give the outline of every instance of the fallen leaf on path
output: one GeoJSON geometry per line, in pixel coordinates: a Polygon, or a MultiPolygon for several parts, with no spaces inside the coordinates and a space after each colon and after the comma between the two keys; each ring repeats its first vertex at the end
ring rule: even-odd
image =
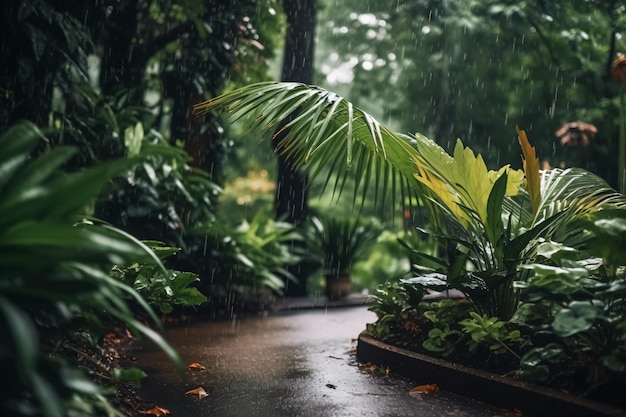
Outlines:
{"type": "Polygon", "coordinates": [[[190,369],[201,370],[205,370],[206,368],[200,364],[195,362],[190,364],[189,364],[187,368],[190,369]]]}
{"type": "Polygon", "coordinates": [[[199,399],[201,399],[208,396],[208,395],[205,390],[201,387],[198,387],[198,388],[190,390],[185,393],[187,395],[198,395],[199,399]]]}
{"type": "Polygon", "coordinates": [[[366,372],[373,372],[377,370],[378,368],[377,366],[370,361],[368,362],[367,362],[358,366],[359,370],[366,372]]]}
{"type": "Polygon", "coordinates": [[[523,415],[520,409],[514,409],[512,410],[503,410],[502,413],[497,414],[495,417],[522,417],[523,415]]]}
{"type": "Polygon", "coordinates": [[[139,414],[153,415],[158,417],[171,414],[170,413],[170,411],[161,407],[155,406],[154,408],[147,410],[141,411],[140,409],[139,414]]]}
{"type": "Polygon", "coordinates": [[[439,391],[439,388],[437,384],[423,384],[425,385],[420,385],[415,387],[410,390],[410,392],[422,392],[426,393],[439,391]]]}

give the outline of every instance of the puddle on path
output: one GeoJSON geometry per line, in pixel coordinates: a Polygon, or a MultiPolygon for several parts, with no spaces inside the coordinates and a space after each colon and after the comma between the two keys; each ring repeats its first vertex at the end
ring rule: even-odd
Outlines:
{"type": "Polygon", "coordinates": [[[165,336],[181,355],[185,364],[196,362],[204,366],[205,370],[188,370],[181,376],[166,356],[155,347],[145,342],[135,344],[131,353],[139,358],[136,365],[148,374],[139,393],[144,399],[169,410],[173,416],[196,417],[258,416],[291,417],[369,416],[480,417],[505,416],[503,410],[445,392],[422,395],[410,394],[411,382],[399,377],[378,376],[360,371],[353,356],[348,353],[356,344],[355,340],[367,323],[375,320],[375,315],[363,307],[303,311],[228,322],[203,323],[167,330],[165,336]],[[202,386],[209,396],[200,399],[198,396],[184,395],[186,391],[202,386]]]}

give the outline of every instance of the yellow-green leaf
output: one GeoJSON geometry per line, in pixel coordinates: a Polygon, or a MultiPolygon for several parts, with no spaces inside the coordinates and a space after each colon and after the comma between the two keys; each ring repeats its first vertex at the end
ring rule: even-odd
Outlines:
{"type": "Polygon", "coordinates": [[[447,183],[438,178],[435,174],[431,173],[421,165],[419,161],[415,159],[419,174],[414,177],[432,191],[438,198],[441,203],[448,207],[463,227],[467,227],[469,220],[467,214],[463,211],[459,205],[459,199],[455,192],[448,187],[447,183]]]}
{"type": "Polygon", "coordinates": [[[523,159],[523,165],[526,178],[525,187],[530,197],[533,210],[533,215],[536,213],[540,204],[541,196],[539,166],[539,161],[536,155],[535,148],[531,146],[524,130],[519,129],[516,125],[516,130],[518,134],[518,140],[522,149],[523,159]]]}

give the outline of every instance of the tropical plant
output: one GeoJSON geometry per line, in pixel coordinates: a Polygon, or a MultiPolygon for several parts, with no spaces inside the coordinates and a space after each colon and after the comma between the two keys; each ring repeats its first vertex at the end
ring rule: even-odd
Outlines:
{"type": "Polygon", "coordinates": [[[222,189],[209,179],[209,174],[202,170],[190,166],[190,157],[184,149],[169,144],[155,131],[144,132],[143,124],[139,123],[124,130],[124,143],[126,154],[130,157],[140,156],[143,162],[134,166],[123,175],[115,179],[115,183],[100,196],[96,204],[96,216],[124,230],[141,239],[158,239],[169,245],[183,248],[181,256],[185,256],[191,228],[209,224],[215,221],[216,200],[222,189]]]}
{"type": "Polygon", "coordinates": [[[577,249],[553,242],[542,242],[538,249],[539,263],[524,266],[531,272],[530,278],[524,285],[524,297],[517,321],[532,325],[536,332],[531,339],[532,348],[521,360],[521,376],[533,380],[544,381],[562,376],[563,368],[555,366],[567,360],[569,375],[580,374],[594,390],[613,383],[621,384],[626,373],[626,351],[623,344],[626,339],[626,316],[623,296],[626,289],[626,258],[624,254],[626,223],[626,209],[608,209],[596,211],[576,221],[585,240],[583,249],[577,249]]]}
{"type": "Polygon", "coordinates": [[[362,257],[367,246],[373,243],[380,233],[381,227],[373,219],[368,222],[361,220],[357,217],[342,218],[334,215],[320,215],[310,218],[311,224],[308,247],[317,255],[321,262],[324,275],[329,275],[335,277],[349,274],[353,264],[362,257]]]}
{"type": "MultiPolygon", "coordinates": [[[[219,296],[234,292],[241,294],[250,290],[257,291],[266,287],[280,295],[285,286],[295,279],[286,267],[297,262],[301,254],[295,253],[289,243],[303,239],[291,224],[273,220],[267,212],[261,210],[250,220],[242,220],[235,228],[225,221],[219,221],[214,224],[197,227],[191,230],[194,240],[188,251],[201,255],[196,264],[201,280],[199,286],[204,293],[219,296]]],[[[185,270],[186,263],[181,261],[180,266],[185,270]]]]}
{"type": "Polygon", "coordinates": [[[464,332],[470,335],[471,339],[468,343],[470,351],[475,351],[479,345],[486,345],[490,352],[499,353],[503,353],[507,351],[520,358],[508,345],[523,341],[520,331],[516,329],[512,330],[507,330],[505,322],[493,317],[488,317],[483,314],[482,316],[473,311],[469,312],[470,317],[459,322],[464,332]]]}
{"type": "MultiPolygon", "coordinates": [[[[197,274],[190,272],[183,272],[168,269],[164,271],[159,265],[136,262],[127,266],[116,265],[111,272],[112,277],[129,286],[139,293],[145,301],[159,309],[161,313],[171,313],[176,305],[187,307],[197,306],[207,301],[207,297],[201,293],[193,285],[197,284],[200,280],[197,274]]],[[[152,241],[143,241],[159,258],[163,263],[167,257],[177,254],[181,249],[164,246],[162,242],[152,241]]]]}
{"type": "Polygon", "coordinates": [[[419,322],[424,320],[423,315],[418,310],[418,305],[422,301],[424,294],[422,287],[394,281],[387,281],[376,289],[370,300],[373,305],[368,309],[375,313],[378,319],[375,323],[368,323],[367,328],[368,332],[377,338],[383,340],[388,336],[396,331],[406,320],[411,319],[419,322]]]}
{"type": "Polygon", "coordinates": [[[428,209],[435,235],[454,245],[452,250],[455,255],[450,264],[440,261],[434,262],[449,268],[443,285],[463,290],[479,313],[507,320],[516,312],[520,292],[512,283],[520,278],[518,265],[533,259],[537,238],[574,239],[568,227],[573,219],[602,207],[623,206],[626,200],[597,176],[580,169],[555,170],[540,172],[538,160],[523,131],[519,130],[519,140],[524,158],[524,172],[513,170],[507,164],[496,171],[488,170],[482,158],[458,141],[453,156],[449,155],[434,142],[419,134],[411,137],[393,132],[378,122],[371,116],[335,94],[318,87],[292,83],[262,83],[245,87],[196,106],[195,111],[200,114],[217,108],[235,119],[245,118],[248,129],[261,132],[265,137],[274,135],[273,129],[283,120],[293,116],[284,129],[288,129],[277,149],[289,158],[294,168],[305,167],[313,178],[321,172],[322,167],[331,167],[326,182],[327,186],[335,173],[334,190],[340,192],[351,171],[356,179],[353,202],[364,201],[373,187],[375,201],[395,202],[418,196],[428,209]],[[472,266],[466,269],[466,261],[472,266]]]}
{"type": "Polygon", "coordinates": [[[340,217],[328,214],[311,216],[307,247],[317,258],[322,268],[322,273],[326,280],[326,295],[331,299],[347,296],[352,290],[351,270],[354,263],[363,257],[368,246],[372,244],[380,233],[380,226],[376,224],[374,218],[369,222],[362,221],[357,217],[340,217]]]}
{"type": "Polygon", "coordinates": [[[2,415],[39,415],[58,417],[75,414],[115,413],[104,397],[105,391],[88,380],[75,364],[63,359],[59,352],[73,347],[72,342],[81,338],[96,343],[103,329],[102,317],[114,318],[126,324],[135,334],[149,337],[165,350],[180,365],[179,357],[157,332],[136,318],[132,312],[139,307],[156,326],[160,323],[151,308],[133,288],[110,276],[112,266],[137,262],[155,265],[165,273],[162,262],[146,245],[120,230],[97,222],[84,220],[88,209],[105,184],[138,161],[125,160],[108,162],[83,171],[67,174],[60,169],[76,150],[69,147],[57,147],[31,159],[32,151],[46,141],[41,132],[29,122],[16,125],[0,136],[0,262],[0,365],[4,373],[0,387],[0,411],[2,415]]]}
{"type": "Polygon", "coordinates": [[[455,300],[449,299],[441,299],[443,300],[429,302],[422,315],[432,323],[432,327],[428,332],[428,338],[422,342],[423,349],[445,356],[449,355],[454,351],[462,333],[458,328],[458,323],[463,319],[467,317],[468,311],[466,303],[460,303],[455,300]]]}

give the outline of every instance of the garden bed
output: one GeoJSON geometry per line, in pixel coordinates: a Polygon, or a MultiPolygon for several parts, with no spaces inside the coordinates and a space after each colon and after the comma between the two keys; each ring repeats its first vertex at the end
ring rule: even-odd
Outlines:
{"type": "Polygon", "coordinates": [[[414,380],[419,384],[436,384],[442,389],[508,409],[517,409],[532,417],[553,416],[556,410],[562,415],[570,417],[618,417],[626,416],[626,410],[571,395],[551,389],[517,381],[506,377],[471,368],[396,347],[373,338],[368,332],[364,331],[358,336],[357,357],[360,362],[371,362],[387,367],[392,371],[414,380]]]}

